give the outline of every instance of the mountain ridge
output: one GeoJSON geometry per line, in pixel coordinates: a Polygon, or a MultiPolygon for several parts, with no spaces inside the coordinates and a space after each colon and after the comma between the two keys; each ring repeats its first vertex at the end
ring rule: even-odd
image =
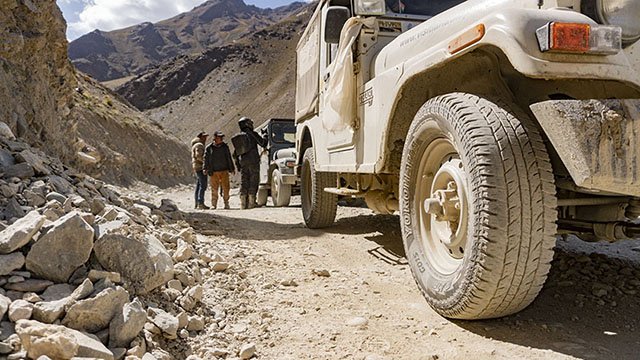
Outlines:
{"type": "Polygon", "coordinates": [[[272,9],[262,9],[252,5],[248,5],[242,0],[209,0],[190,11],[155,23],[147,22],[121,29],[108,32],[95,30],[69,43],[69,56],[76,68],[100,81],[107,81],[144,73],[153,67],[177,56],[197,54],[212,48],[230,43],[246,35],[277,23],[308,4],[300,2],[272,9]]]}
{"type": "Polygon", "coordinates": [[[269,118],[276,117],[280,118],[293,117],[295,104],[296,58],[296,46],[316,5],[309,4],[277,24],[258,31],[234,43],[234,50],[200,80],[191,86],[188,92],[175,94],[170,98],[165,97],[178,89],[167,85],[181,72],[189,73],[189,69],[199,69],[197,58],[182,64],[166,64],[119,87],[116,91],[139,108],[147,109],[145,114],[183,141],[187,141],[196,133],[202,130],[211,132],[220,130],[230,135],[238,131],[236,122],[242,116],[250,116],[257,125],[269,118]]]}

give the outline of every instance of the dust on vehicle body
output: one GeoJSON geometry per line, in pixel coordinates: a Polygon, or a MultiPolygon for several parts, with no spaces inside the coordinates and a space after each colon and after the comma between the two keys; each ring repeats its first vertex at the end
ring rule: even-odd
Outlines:
{"type": "Polygon", "coordinates": [[[635,135],[640,131],[640,45],[640,2],[619,0],[555,1],[521,0],[421,1],[371,0],[321,0],[298,45],[296,108],[296,172],[300,175],[303,218],[309,228],[328,227],[334,222],[338,198],[360,197],[377,213],[400,213],[405,250],[417,283],[431,306],[443,316],[464,319],[496,318],[520,311],[534,301],[547,276],[557,235],[575,234],[588,241],[600,240],[615,241],[637,236],[640,229],[633,221],[640,215],[640,173],[635,135]]]}

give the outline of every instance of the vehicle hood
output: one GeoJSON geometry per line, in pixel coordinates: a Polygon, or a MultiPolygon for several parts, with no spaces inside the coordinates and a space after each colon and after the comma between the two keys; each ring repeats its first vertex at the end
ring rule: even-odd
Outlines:
{"type": "Polygon", "coordinates": [[[296,158],[296,153],[295,148],[287,148],[285,149],[281,149],[276,152],[274,156],[274,160],[286,158],[296,158]]]}
{"type": "MultiPolygon", "coordinates": [[[[439,51],[446,51],[448,43],[455,36],[480,23],[483,18],[492,15],[500,16],[503,11],[514,8],[528,9],[538,9],[538,0],[469,0],[429,19],[399,36],[382,50],[376,59],[375,72],[379,74],[403,63],[417,55],[440,44],[439,51]]],[[[545,1],[544,8],[556,6],[556,1],[545,1]]]]}

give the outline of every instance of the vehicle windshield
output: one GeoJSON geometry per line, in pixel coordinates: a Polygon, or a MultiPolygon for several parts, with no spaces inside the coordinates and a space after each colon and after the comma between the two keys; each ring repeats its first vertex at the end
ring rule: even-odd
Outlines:
{"type": "Polygon", "coordinates": [[[296,129],[295,124],[291,123],[280,123],[276,122],[271,125],[271,138],[273,142],[283,144],[288,144],[286,143],[295,144],[295,137],[296,129]]]}
{"type": "Polygon", "coordinates": [[[464,2],[466,0],[386,0],[387,7],[394,13],[403,14],[408,14],[428,16],[434,16],[464,2]]]}

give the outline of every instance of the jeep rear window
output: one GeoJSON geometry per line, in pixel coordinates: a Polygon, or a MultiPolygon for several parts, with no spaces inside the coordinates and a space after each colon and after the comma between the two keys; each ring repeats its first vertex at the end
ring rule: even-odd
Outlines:
{"type": "Polygon", "coordinates": [[[410,14],[428,16],[434,16],[466,1],[464,0],[386,0],[387,6],[392,12],[403,14],[410,14]]]}

